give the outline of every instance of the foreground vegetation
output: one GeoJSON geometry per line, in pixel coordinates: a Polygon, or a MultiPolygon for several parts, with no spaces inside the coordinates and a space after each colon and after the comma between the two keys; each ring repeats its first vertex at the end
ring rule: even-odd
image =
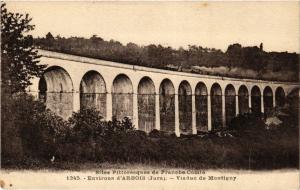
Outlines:
{"type": "Polygon", "coordinates": [[[33,100],[29,95],[21,95],[8,99],[2,109],[2,162],[2,168],[22,168],[37,169],[46,168],[69,169],[79,169],[82,164],[90,163],[91,165],[104,163],[117,164],[138,164],[153,165],[166,167],[201,168],[258,169],[298,168],[299,152],[298,147],[298,129],[296,119],[285,117],[282,121],[289,121],[289,123],[284,122],[281,126],[274,128],[267,128],[262,119],[252,114],[243,115],[234,119],[228,129],[222,131],[208,132],[201,132],[197,135],[183,136],[177,138],[173,135],[168,135],[156,130],[151,131],[148,135],[141,131],[135,130],[128,118],[121,120],[104,121],[99,112],[93,109],[83,109],[76,113],[66,122],[61,118],[45,108],[44,104],[33,100]]]}

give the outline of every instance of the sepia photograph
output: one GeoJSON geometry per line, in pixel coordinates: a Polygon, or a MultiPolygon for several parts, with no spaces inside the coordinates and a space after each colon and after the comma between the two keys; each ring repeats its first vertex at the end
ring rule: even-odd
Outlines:
{"type": "Polygon", "coordinates": [[[1,154],[0,189],[170,189],[174,190],[211,189],[221,190],[248,189],[274,190],[299,189],[299,102],[300,4],[296,1],[274,2],[182,1],[1,1],[1,154]]]}

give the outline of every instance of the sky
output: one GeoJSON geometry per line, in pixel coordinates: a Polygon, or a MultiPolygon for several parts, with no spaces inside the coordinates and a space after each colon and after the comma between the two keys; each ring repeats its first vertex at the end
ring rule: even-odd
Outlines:
{"type": "Polygon", "coordinates": [[[89,38],[94,34],[106,40],[114,39],[124,44],[131,42],[141,45],[160,44],[177,48],[181,46],[185,48],[190,44],[204,47],[220,49],[226,51],[228,45],[235,43],[239,43],[243,46],[258,46],[263,43],[265,51],[282,51],[295,52],[299,53],[299,2],[52,2],[21,2],[7,2],[7,7],[10,12],[28,13],[32,19],[32,24],[35,24],[35,30],[30,33],[35,37],[44,37],[49,31],[55,36],[59,35],[63,37],[77,36],[89,38]]]}

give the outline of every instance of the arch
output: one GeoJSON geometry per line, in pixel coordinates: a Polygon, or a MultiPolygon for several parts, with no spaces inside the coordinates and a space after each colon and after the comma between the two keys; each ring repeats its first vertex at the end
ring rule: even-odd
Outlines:
{"type": "Polygon", "coordinates": [[[207,102],[207,98],[208,94],[206,85],[202,82],[199,82],[196,86],[195,90],[195,94],[196,118],[196,125],[197,131],[207,131],[208,129],[208,117],[207,102]]]}
{"type": "Polygon", "coordinates": [[[58,66],[53,66],[46,69],[43,74],[39,81],[39,98],[43,101],[44,101],[47,107],[48,108],[65,119],[66,119],[71,116],[73,109],[73,83],[71,78],[67,71],[63,68],[58,66]]]}
{"type": "Polygon", "coordinates": [[[272,112],[273,104],[273,94],[272,89],[268,86],[266,87],[265,87],[263,92],[264,102],[263,101],[264,105],[264,110],[266,115],[268,115],[272,112]]]}
{"type": "Polygon", "coordinates": [[[222,126],[222,91],[220,86],[218,83],[214,83],[211,88],[211,112],[212,126],[212,130],[220,129],[222,126]]]}
{"type": "Polygon", "coordinates": [[[181,82],[179,86],[178,93],[180,95],[192,95],[192,89],[189,83],[187,83],[189,82],[185,80],[181,82]]]}
{"type": "Polygon", "coordinates": [[[283,88],[282,87],[278,87],[275,92],[275,105],[278,107],[283,107],[285,103],[285,93],[283,88]]]}
{"type": "Polygon", "coordinates": [[[45,78],[43,74],[41,78],[40,78],[38,86],[39,94],[38,93],[39,100],[45,103],[46,103],[47,97],[46,95],[47,91],[47,83],[45,78]]]}
{"type": "Polygon", "coordinates": [[[113,82],[112,93],[112,102],[113,116],[117,118],[115,119],[121,120],[125,117],[130,117],[128,118],[132,119],[133,113],[133,88],[132,83],[128,76],[124,74],[118,74],[120,75],[116,76],[113,82]]]}
{"type": "Polygon", "coordinates": [[[161,83],[160,85],[159,92],[160,112],[160,122],[161,130],[163,131],[174,132],[175,130],[175,91],[173,83],[168,79],[164,79],[161,83]]]}
{"type": "Polygon", "coordinates": [[[106,85],[104,80],[100,73],[96,71],[92,70],[87,72],[86,72],[82,78],[80,84],[80,108],[94,108],[99,111],[104,118],[106,117],[106,93],[107,93],[106,89],[106,85]]]}
{"type": "Polygon", "coordinates": [[[251,92],[251,106],[252,112],[256,115],[260,115],[261,113],[261,93],[259,87],[255,85],[255,86],[252,87],[251,92]]]}
{"type": "Polygon", "coordinates": [[[245,85],[241,85],[238,91],[238,96],[239,112],[241,114],[248,113],[249,111],[249,95],[247,87],[245,85]]]}
{"type": "Polygon", "coordinates": [[[150,77],[144,76],[146,77],[143,77],[140,81],[138,85],[138,94],[145,94],[143,95],[150,94],[155,94],[155,87],[154,83],[150,77]]]}
{"type": "Polygon", "coordinates": [[[179,86],[178,92],[179,114],[179,125],[180,133],[183,134],[191,134],[192,132],[192,90],[190,84],[186,81],[182,81],[179,86]]]}
{"type": "Polygon", "coordinates": [[[140,81],[138,85],[138,112],[139,124],[138,129],[144,131],[148,133],[155,128],[155,87],[153,81],[148,77],[143,77],[140,81]]]}
{"type": "Polygon", "coordinates": [[[225,89],[225,109],[226,121],[226,125],[228,126],[233,118],[235,117],[236,113],[236,94],[234,86],[232,84],[228,84],[225,89]]]}

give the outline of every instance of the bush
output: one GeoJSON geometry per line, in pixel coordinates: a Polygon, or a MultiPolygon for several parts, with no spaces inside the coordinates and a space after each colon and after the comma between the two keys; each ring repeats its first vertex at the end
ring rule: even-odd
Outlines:
{"type": "Polygon", "coordinates": [[[148,135],[150,136],[148,137],[155,138],[163,138],[172,137],[176,137],[176,136],[172,131],[172,133],[164,131],[160,131],[156,129],[154,129],[150,131],[148,135]]]}
{"type": "Polygon", "coordinates": [[[24,93],[20,93],[9,97],[7,96],[1,96],[6,100],[2,102],[2,119],[1,117],[2,137],[2,164],[12,164],[15,162],[21,162],[27,164],[23,161],[30,158],[35,159],[48,159],[55,154],[57,141],[62,140],[62,136],[66,134],[66,130],[68,129],[67,124],[63,119],[52,112],[46,109],[45,105],[39,101],[35,101],[33,97],[24,93]]]}
{"type": "Polygon", "coordinates": [[[35,157],[42,158],[49,160],[54,156],[57,155],[56,148],[59,144],[64,142],[64,138],[65,139],[69,132],[69,127],[68,123],[51,111],[47,110],[39,112],[31,116],[32,119],[28,126],[22,128],[22,137],[24,141],[28,147],[28,153],[31,155],[35,155],[35,157]]]}
{"type": "Polygon", "coordinates": [[[2,142],[1,140],[2,146],[2,156],[3,160],[14,160],[17,158],[23,157],[27,150],[31,148],[27,141],[27,147],[26,145],[26,141],[24,138],[24,130],[28,129],[31,125],[32,121],[31,117],[35,114],[44,110],[45,110],[45,106],[44,106],[38,102],[33,101],[33,97],[29,96],[25,94],[18,94],[7,96],[2,95],[1,116],[2,142]]]}
{"type": "Polygon", "coordinates": [[[91,138],[94,139],[99,136],[103,136],[104,132],[104,123],[103,118],[99,111],[98,112],[95,108],[89,109],[84,108],[79,110],[79,112],[73,112],[72,116],[70,117],[68,121],[69,121],[72,133],[72,137],[76,138],[77,141],[87,141],[91,139],[91,138]]]}
{"type": "Polygon", "coordinates": [[[71,160],[81,162],[88,160],[93,161],[116,160],[115,158],[122,160],[128,159],[127,158],[125,150],[128,151],[126,142],[133,142],[134,137],[138,136],[142,137],[142,136],[146,137],[146,133],[139,131],[134,131],[134,128],[130,119],[126,117],[121,121],[118,121],[115,117],[110,121],[104,121],[99,111],[95,109],[89,109],[83,108],[78,112],[74,112],[68,121],[70,126],[70,133],[65,139],[63,143],[58,146],[59,158],[63,160],[71,160]]]}
{"type": "Polygon", "coordinates": [[[106,136],[110,136],[115,134],[126,133],[130,132],[134,130],[134,127],[131,121],[128,117],[125,117],[120,121],[117,120],[115,116],[114,118],[113,116],[112,121],[110,121],[106,122],[105,133],[106,136]]]}
{"type": "Polygon", "coordinates": [[[101,144],[105,129],[105,122],[100,112],[95,109],[90,109],[82,108],[77,112],[73,112],[72,116],[68,119],[67,126],[68,130],[64,131],[67,133],[63,137],[61,141],[57,143],[56,148],[57,156],[58,160],[73,161],[77,161],[79,162],[89,160],[95,160],[96,149],[96,145],[101,144]]]}
{"type": "Polygon", "coordinates": [[[232,130],[253,130],[258,131],[256,130],[261,130],[265,129],[265,124],[262,118],[256,114],[252,113],[247,113],[243,114],[240,114],[234,118],[233,118],[229,124],[229,129],[232,130]]]}

